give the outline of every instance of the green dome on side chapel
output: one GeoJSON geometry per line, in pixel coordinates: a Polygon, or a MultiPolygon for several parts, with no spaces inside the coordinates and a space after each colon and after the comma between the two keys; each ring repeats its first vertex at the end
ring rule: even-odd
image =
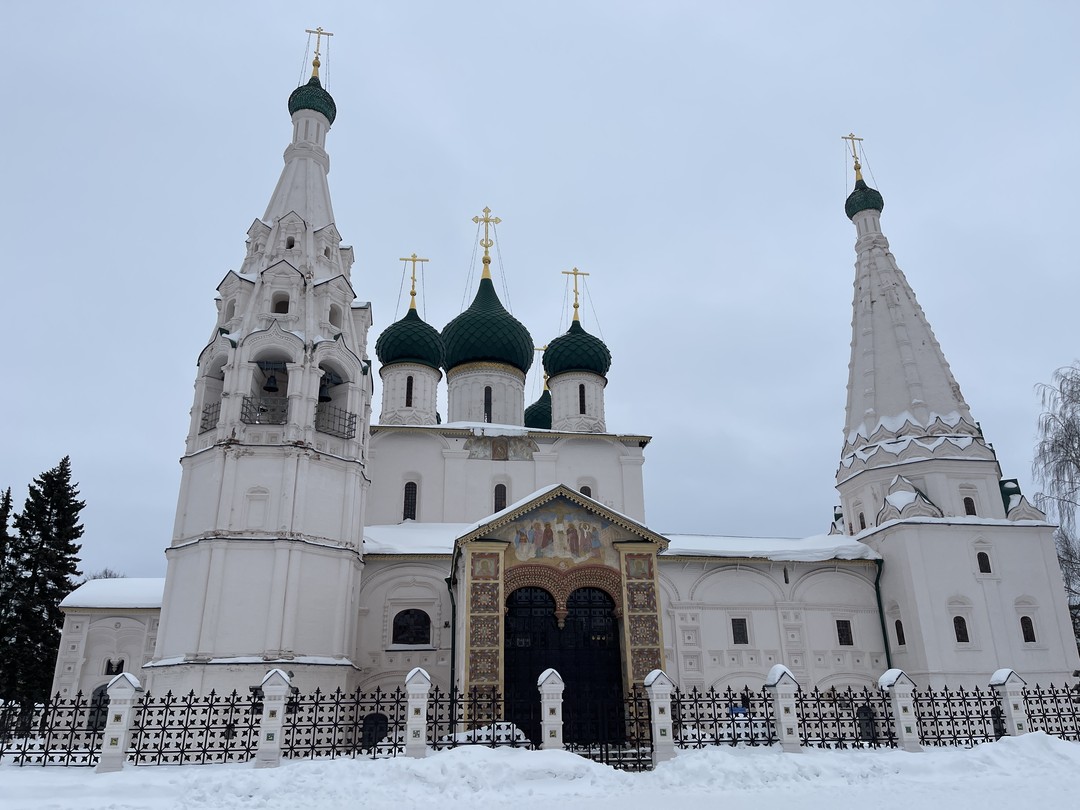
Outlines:
{"type": "Polygon", "coordinates": [[[567,333],[551,341],[543,355],[544,368],[550,378],[565,372],[576,371],[584,371],[604,376],[611,366],[611,353],[602,340],[586,332],[578,320],[573,320],[567,333]]]}
{"type": "Polygon", "coordinates": [[[444,367],[448,370],[470,362],[490,362],[511,365],[526,374],[532,363],[534,355],[533,340],[527,329],[502,306],[490,278],[482,278],[476,295],[471,305],[443,328],[442,335],[444,350],[444,367]]]}
{"type": "Polygon", "coordinates": [[[412,362],[428,366],[437,370],[441,368],[443,359],[443,343],[438,331],[419,317],[416,309],[410,308],[405,316],[385,329],[377,340],[375,350],[380,363],[385,366],[394,363],[412,362]]]}
{"type": "Polygon", "coordinates": [[[524,416],[524,424],[526,428],[550,430],[552,425],[552,412],[550,391],[545,389],[540,398],[525,409],[524,416]]]}
{"type": "Polygon", "coordinates": [[[883,211],[883,196],[876,190],[868,186],[860,176],[856,181],[854,189],[848,197],[845,203],[845,212],[850,220],[858,213],[865,210],[872,210],[883,211]]]}
{"type": "Polygon", "coordinates": [[[336,104],[331,96],[322,86],[318,76],[312,76],[308,83],[299,86],[289,95],[288,108],[291,115],[302,109],[312,110],[323,114],[331,126],[334,122],[336,117],[336,104]]]}

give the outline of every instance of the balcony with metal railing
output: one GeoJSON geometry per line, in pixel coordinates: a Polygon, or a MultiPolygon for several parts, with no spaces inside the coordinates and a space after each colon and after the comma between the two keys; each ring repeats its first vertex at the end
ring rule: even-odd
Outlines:
{"type": "Polygon", "coordinates": [[[246,424],[253,425],[286,425],[288,414],[288,399],[284,396],[277,396],[261,395],[244,397],[241,412],[241,421],[246,424]]]}
{"type": "Polygon", "coordinates": [[[216,428],[220,419],[221,403],[219,401],[204,405],[200,420],[200,426],[199,430],[200,434],[216,428]]]}
{"type": "Polygon", "coordinates": [[[323,403],[319,403],[316,409],[315,422],[315,427],[317,431],[345,439],[355,438],[357,415],[342,408],[323,403]]]}

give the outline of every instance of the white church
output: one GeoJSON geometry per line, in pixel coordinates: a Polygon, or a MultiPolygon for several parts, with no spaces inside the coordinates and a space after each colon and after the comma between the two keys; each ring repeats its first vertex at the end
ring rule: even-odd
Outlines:
{"type": "Polygon", "coordinates": [[[373,310],[353,289],[353,248],[343,244],[330,200],[326,143],[336,105],[319,81],[317,58],[312,78],[287,99],[293,127],[283,170],[264,214],[249,226],[241,270],[228,272],[217,288],[218,316],[199,358],[166,577],[90,581],[68,596],[53,689],[66,697],[98,691],[118,672],[132,672],[153,694],[246,690],[274,666],[287,670],[300,691],[396,688],[414,666],[423,666],[438,687],[492,687],[511,695],[535,695],[537,674],[554,666],[575,695],[598,683],[623,691],[660,667],[681,687],[760,687],[772,665],[784,663],[803,687],[869,687],[889,667],[901,668],[920,686],[985,686],[992,672],[1007,665],[1032,683],[1058,682],[1080,667],[1049,523],[1003,474],[881,229],[883,197],[857,176],[844,210],[855,227],[855,278],[845,437],[835,481],[842,505],[828,534],[793,541],[659,534],[645,525],[644,459],[649,435],[608,433],[603,402],[612,354],[575,316],[568,332],[549,341],[541,359],[548,383],[540,400],[526,406],[525,381],[538,340],[503,307],[491,280],[489,210],[482,214],[483,274],[471,305],[441,329],[422,321],[414,305],[368,346],[373,310]],[[375,373],[382,378],[380,411],[372,415],[375,373]],[[436,409],[442,384],[449,400],[445,422],[436,409]]]}

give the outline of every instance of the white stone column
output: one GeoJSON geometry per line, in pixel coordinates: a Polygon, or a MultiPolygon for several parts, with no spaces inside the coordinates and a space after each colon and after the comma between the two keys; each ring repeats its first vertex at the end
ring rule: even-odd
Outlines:
{"type": "Polygon", "coordinates": [[[542,732],[541,749],[560,749],[564,748],[563,737],[562,698],[564,690],[564,681],[555,669],[549,668],[540,675],[538,681],[538,688],[541,700],[541,722],[542,732]]]}
{"type": "Polygon", "coordinates": [[[427,727],[427,707],[431,684],[430,676],[423,668],[415,667],[408,673],[405,683],[407,699],[405,754],[410,757],[421,758],[427,755],[426,731],[427,727]]]}
{"type": "Polygon", "coordinates": [[[657,669],[650,672],[643,682],[649,700],[651,728],[653,748],[653,765],[669,760],[675,756],[675,745],[673,737],[673,724],[671,710],[671,698],[674,688],[673,682],[662,670],[657,669]]]}
{"type": "Polygon", "coordinates": [[[898,748],[911,752],[924,750],[919,739],[913,693],[916,684],[901,669],[888,669],[879,679],[878,686],[889,694],[895,734],[898,748]]]}
{"type": "Polygon", "coordinates": [[[285,700],[291,686],[289,676],[279,668],[268,671],[261,684],[263,707],[259,732],[259,741],[255,761],[255,768],[267,768],[276,767],[280,764],[282,739],[281,731],[284,718],[285,700]]]}
{"type": "Polygon", "coordinates": [[[138,679],[129,673],[122,673],[115,676],[106,687],[109,700],[107,720],[102,737],[102,746],[99,761],[94,771],[100,773],[120,771],[125,763],[130,737],[130,728],[134,708],[144,691],[138,679]]]}
{"type": "Polygon", "coordinates": [[[781,663],[773,666],[766,678],[765,687],[769,689],[774,699],[774,721],[779,742],[785,752],[799,752],[802,747],[798,726],[796,695],[799,689],[799,685],[790,670],[781,663]]]}
{"type": "Polygon", "coordinates": [[[989,686],[994,689],[1000,701],[1006,732],[1009,736],[1016,736],[1030,732],[1030,724],[1023,693],[1026,682],[1012,670],[1007,668],[1003,668],[996,671],[991,677],[989,686]]]}

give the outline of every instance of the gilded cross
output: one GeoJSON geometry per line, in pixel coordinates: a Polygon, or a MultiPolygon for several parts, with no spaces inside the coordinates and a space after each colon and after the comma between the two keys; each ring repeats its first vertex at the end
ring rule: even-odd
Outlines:
{"type": "Polygon", "coordinates": [[[856,143],[863,141],[863,138],[855,136],[853,132],[846,136],[841,136],[843,140],[848,140],[851,149],[854,162],[854,167],[856,174],[856,180],[862,180],[861,169],[861,165],[858,157],[856,143]]]}
{"type": "Polygon", "coordinates": [[[429,261],[427,258],[418,258],[416,253],[412,253],[411,257],[401,257],[399,260],[412,263],[411,274],[411,287],[410,294],[411,298],[410,309],[416,309],[416,305],[415,301],[416,295],[416,275],[417,263],[425,263],[429,261]]]}
{"type": "Polygon", "coordinates": [[[579,321],[579,300],[578,277],[586,277],[590,273],[582,272],[575,267],[570,271],[560,271],[565,275],[573,276],[574,282],[574,299],[573,308],[574,310],[573,321],[579,321]]]}
{"type": "Polygon", "coordinates": [[[321,37],[325,36],[329,38],[333,33],[325,31],[319,26],[315,29],[305,29],[305,33],[316,34],[316,43],[313,62],[313,77],[318,77],[318,70],[321,64],[319,57],[320,53],[321,37]]]}
{"type": "Polygon", "coordinates": [[[490,262],[489,249],[494,243],[489,234],[489,226],[499,224],[502,220],[498,217],[490,217],[491,211],[486,206],[483,210],[483,217],[478,216],[474,216],[472,221],[478,224],[483,223],[484,227],[484,236],[479,243],[484,249],[484,255],[482,261],[484,266],[482,278],[490,278],[490,273],[489,268],[490,262]]]}

